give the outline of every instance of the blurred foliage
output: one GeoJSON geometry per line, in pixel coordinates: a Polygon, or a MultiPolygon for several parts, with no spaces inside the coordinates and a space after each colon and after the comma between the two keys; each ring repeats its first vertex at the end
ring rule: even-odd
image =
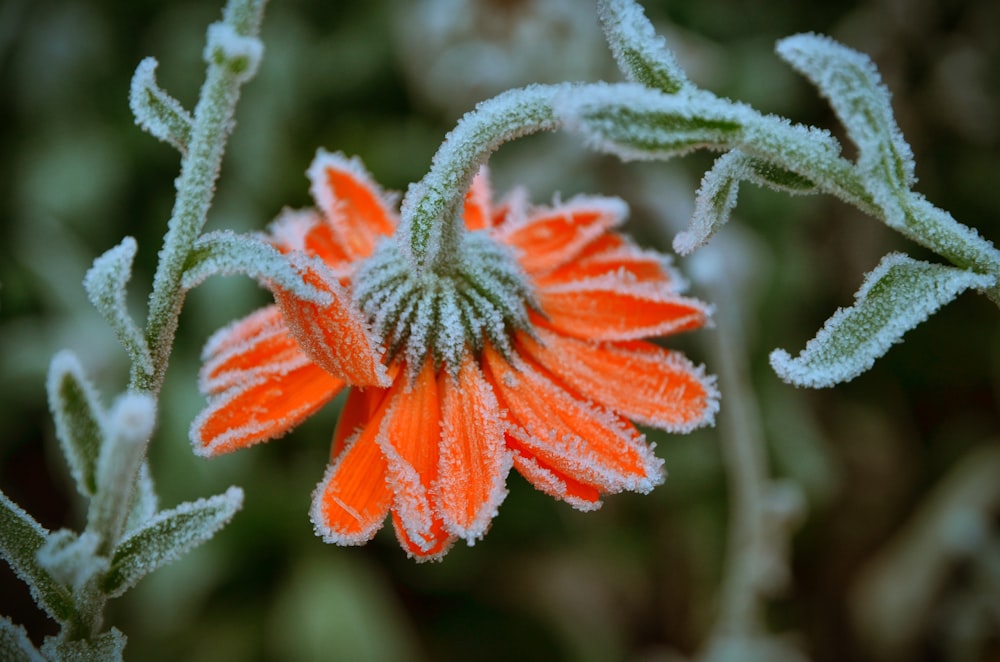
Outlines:
{"type": "MultiPolygon", "coordinates": [[[[665,660],[697,652],[715,619],[726,523],[726,490],[716,429],[679,438],[652,432],[671,475],[651,496],[610,496],[601,512],[584,515],[533,491],[516,475],[491,533],[473,548],[457,547],[442,564],[416,565],[401,554],[388,529],[360,550],[326,546],[312,534],[307,515],[310,491],[323,474],[336,405],[277,442],[213,461],[191,454],[186,429],[203,403],[195,384],[200,347],[213,330],[267,299],[246,279],[218,279],[188,297],[150,460],[164,506],[242,485],[246,504],[231,526],[188,558],[153,575],[112,607],[110,619],[129,636],[128,656],[142,660],[497,659],[665,660]]],[[[926,604],[910,605],[911,632],[900,642],[870,626],[850,595],[864,595],[909,530],[919,530],[930,496],[965,456],[1000,444],[1000,314],[985,298],[967,295],[915,331],[862,378],[830,391],[800,392],[779,382],[767,366],[767,353],[777,345],[796,352],[889,249],[920,252],[880,225],[831,199],[788,197],[747,189],[737,209],[740,239],[756,255],[754,277],[738,284],[746,301],[742,329],[753,391],[722,396],[758,399],[775,474],[800,483],[808,497],[808,518],[792,542],[792,585],[769,606],[769,624],[816,660],[986,660],[1000,656],[999,499],[955,503],[958,539],[930,561],[939,577],[926,604]]],[[[125,356],[86,299],[80,281],[91,260],[129,233],[140,243],[131,295],[141,312],[173,195],[177,154],[134,127],[126,102],[130,76],[143,55],[160,59],[159,82],[186,105],[193,104],[204,68],[200,60],[205,26],[219,15],[215,3],[106,0],[3,0],[0,11],[0,487],[50,529],[79,523],[80,511],[57,451],[43,393],[48,359],[61,347],[75,350],[108,398],[125,384],[125,356]]],[[[583,0],[272,1],[262,31],[266,49],[262,70],[244,92],[209,229],[259,230],[285,206],[310,205],[304,171],[318,146],[359,155],[382,184],[400,191],[423,174],[436,147],[464,109],[504,88],[539,80],[618,78],[591,13],[583,0]]],[[[823,32],[873,57],[892,91],[899,122],[916,155],[919,192],[989,238],[1000,238],[1000,41],[1000,5],[990,0],[889,0],[774,3],[722,0],[645,1],[645,6],[697,84],[771,112],[837,130],[827,106],[771,52],[775,39],[800,31],[823,32]]],[[[498,192],[522,182],[538,201],[585,191],[623,196],[633,207],[632,231],[642,242],[665,249],[685,219],[706,155],[668,164],[626,164],[587,153],[568,135],[534,136],[501,149],[491,163],[498,192]]],[[[54,630],[5,566],[0,569],[0,611],[25,624],[35,641],[54,630]]],[[[699,334],[669,341],[713,368],[699,334]]]]}

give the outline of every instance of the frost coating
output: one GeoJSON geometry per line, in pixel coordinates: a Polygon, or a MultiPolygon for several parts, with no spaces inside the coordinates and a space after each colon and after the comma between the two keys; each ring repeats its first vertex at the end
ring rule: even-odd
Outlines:
{"type": "Polygon", "coordinates": [[[599,17],[613,55],[620,69],[630,80],[669,93],[676,93],[690,85],[683,71],[677,64],[671,51],[667,48],[665,39],[657,34],[640,6],[627,0],[598,0],[599,17]]]}
{"type": "Polygon", "coordinates": [[[227,23],[214,23],[208,27],[206,47],[204,53],[205,62],[224,65],[237,75],[238,82],[245,82],[255,75],[263,54],[263,44],[256,36],[246,36],[239,34],[233,26],[227,23]]]}
{"type": "Polygon", "coordinates": [[[110,597],[118,597],[138,582],[142,577],[159,568],[180,558],[195,547],[209,539],[230,520],[243,505],[243,491],[237,487],[230,487],[224,494],[181,504],[175,508],[161,512],[122,539],[115,550],[107,576],[104,582],[104,589],[110,597]]]}
{"type": "Polygon", "coordinates": [[[160,88],[156,82],[155,73],[158,63],[155,58],[147,57],[140,62],[133,76],[130,90],[129,103],[137,124],[143,129],[155,137],[174,146],[182,154],[186,154],[190,143],[193,123],[193,119],[180,103],[160,88]]]}
{"type": "Polygon", "coordinates": [[[989,288],[995,285],[995,278],[965,270],[916,260],[899,253],[891,253],[868,275],[856,295],[854,305],[836,312],[795,359],[782,349],[774,350],[769,357],[775,373],[791,384],[816,388],[826,387],[850,380],[871,368],[875,361],[906,333],[965,290],[989,288]]]}
{"type": "Polygon", "coordinates": [[[49,404],[62,450],[78,489],[83,496],[93,496],[97,491],[97,466],[101,445],[107,434],[107,422],[96,391],[84,374],[82,366],[72,352],[64,351],[57,354],[50,365],[47,382],[49,404]]]}
{"type": "Polygon", "coordinates": [[[136,240],[131,237],[125,237],[119,244],[96,259],[85,275],[83,284],[91,302],[112,328],[129,355],[134,365],[138,367],[148,376],[154,372],[152,357],[145,338],[128,313],[126,301],[126,286],[131,277],[132,265],[137,249],[136,240]]]}
{"type": "Polygon", "coordinates": [[[23,627],[16,625],[5,616],[0,616],[0,658],[14,662],[44,662],[44,660],[32,644],[23,627]]]}

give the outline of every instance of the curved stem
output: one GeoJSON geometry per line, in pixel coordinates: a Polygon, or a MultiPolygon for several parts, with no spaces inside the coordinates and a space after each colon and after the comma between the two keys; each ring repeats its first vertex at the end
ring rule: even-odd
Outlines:
{"type": "Polygon", "coordinates": [[[432,270],[442,266],[438,263],[456,249],[462,229],[460,207],[469,186],[479,168],[500,145],[516,138],[536,132],[557,129],[562,122],[554,116],[553,99],[569,85],[535,85],[508,91],[483,102],[463,117],[449,134],[433,158],[430,170],[420,181],[410,187],[402,206],[402,231],[408,235],[408,246],[419,268],[432,270]]]}

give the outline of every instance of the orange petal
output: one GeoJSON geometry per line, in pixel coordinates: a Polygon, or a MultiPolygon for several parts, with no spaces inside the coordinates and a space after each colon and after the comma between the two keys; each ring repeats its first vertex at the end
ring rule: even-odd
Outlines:
{"type": "Polygon", "coordinates": [[[407,552],[408,556],[419,562],[438,561],[444,557],[454,544],[456,538],[447,531],[441,519],[437,518],[433,521],[433,525],[428,533],[429,541],[425,540],[426,548],[419,546],[409,535],[403,521],[396,511],[392,511],[394,529],[401,547],[407,552]]]}
{"type": "Polygon", "coordinates": [[[626,282],[657,282],[676,292],[684,284],[672,270],[666,257],[654,251],[642,249],[625,241],[614,233],[607,233],[586,247],[577,258],[552,272],[538,278],[538,285],[544,286],[575,281],[607,275],[612,275],[626,282]]]}
{"type": "Polygon", "coordinates": [[[540,461],[525,450],[518,447],[517,441],[512,438],[509,442],[514,450],[514,468],[537,489],[555,498],[565,501],[579,510],[586,511],[597,510],[602,504],[599,491],[592,486],[581,483],[544,465],[540,461]]]}
{"type": "Polygon", "coordinates": [[[314,493],[310,515],[317,533],[327,542],[343,545],[356,545],[366,543],[381,528],[390,509],[392,494],[386,481],[386,462],[375,439],[388,407],[387,398],[369,423],[330,467],[314,493]]]}
{"type": "Polygon", "coordinates": [[[393,510],[399,517],[409,539],[420,549],[429,550],[436,542],[433,530],[436,514],[431,502],[430,489],[436,480],[441,436],[441,410],[437,389],[437,381],[432,360],[428,360],[411,384],[405,377],[396,380],[389,398],[389,410],[378,434],[377,441],[387,461],[389,483],[395,496],[393,510]]]}
{"type": "Polygon", "coordinates": [[[498,399],[516,425],[509,433],[519,446],[547,466],[579,482],[597,487],[604,492],[627,490],[647,492],[662,480],[662,461],[656,457],[642,435],[627,421],[584,401],[580,400],[552,381],[528,361],[520,361],[516,369],[489,346],[484,353],[498,399]]]}
{"type": "Polygon", "coordinates": [[[282,320],[278,306],[270,305],[219,330],[207,342],[202,354],[203,364],[199,374],[199,389],[206,394],[218,393],[238,383],[258,379],[265,374],[285,371],[290,362],[301,362],[303,354],[282,320]]]}
{"type": "Polygon", "coordinates": [[[471,355],[466,355],[456,377],[443,374],[440,380],[442,395],[442,431],[438,479],[434,490],[436,501],[447,530],[471,543],[483,536],[506,493],[505,480],[511,465],[510,453],[504,448],[504,431],[506,426],[499,413],[499,406],[491,385],[486,380],[471,355]]]}
{"type": "Polygon", "coordinates": [[[360,388],[356,387],[349,390],[344,405],[338,418],[333,437],[330,456],[331,461],[335,460],[345,448],[349,439],[358,435],[362,429],[369,425],[372,418],[378,410],[389,390],[376,387],[360,388]]]}
{"type": "Polygon", "coordinates": [[[546,208],[537,210],[526,218],[523,223],[508,224],[499,230],[498,235],[501,240],[518,249],[520,264],[530,275],[550,271],[571,261],[590,243],[624,220],[627,214],[627,206],[620,200],[612,198],[585,197],[581,196],[550,209],[546,208]]]}
{"type": "Polygon", "coordinates": [[[278,288],[274,290],[275,299],[280,307],[286,323],[300,346],[312,360],[333,374],[340,376],[353,385],[364,386],[373,385],[387,387],[391,380],[381,360],[382,349],[368,328],[360,312],[354,307],[348,294],[333,273],[314,263],[304,268],[303,280],[318,289],[328,291],[334,300],[331,304],[323,306],[298,298],[291,292],[278,288]]]}
{"type": "Polygon", "coordinates": [[[664,335],[700,327],[708,320],[710,308],[698,300],[680,296],[653,283],[635,282],[619,275],[607,274],[600,277],[538,287],[537,291],[540,308],[552,326],[564,334],[586,339],[605,340],[625,340],[664,335]]]}
{"type": "Polygon", "coordinates": [[[311,193],[337,234],[339,245],[356,260],[371,255],[378,237],[392,233],[396,224],[396,216],[392,209],[395,201],[385,194],[357,158],[350,159],[339,153],[333,154],[320,150],[317,154],[307,173],[311,183],[311,193]]]}
{"type": "Polygon", "coordinates": [[[280,371],[276,370],[263,375],[257,379],[238,383],[210,400],[209,405],[192,423],[190,434],[197,455],[212,456],[246,447],[262,441],[282,436],[333,398],[344,387],[344,382],[330,374],[300,354],[299,360],[286,363],[280,371]]]}
{"type": "Polygon", "coordinates": [[[493,222],[491,204],[492,193],[489,181],[488,170],[486,166],[482,166],[474,178],[464,200],[463,218],[467,229],[471,231],[485,229],[491,226],[493,222]]]}
{"type": "Polygon", "coordinates": [[[712,423],[718,408],[718,393],[713,378],[705,375],[703,369],[696,367],[683,355],[644,341],[624,343],[594,343],[570,338],[537,326],[536,333],[540,343],[522,333],[518,339],[520,348],[582,396],[637,422],[674,432],[687,432],[697,427],[712,423]]]}

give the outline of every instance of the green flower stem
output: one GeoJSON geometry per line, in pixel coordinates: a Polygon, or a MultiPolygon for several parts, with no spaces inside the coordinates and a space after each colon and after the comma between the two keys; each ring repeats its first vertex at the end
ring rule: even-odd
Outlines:
{"type": "MultiPolygon", "coordinates": [[[[148,374],[133,365],[130,377],[130,389],[155,393],[161,388],[167,367],[185,291],[182,285],[184,269],[194,243],[201,234],[213,196],[228,136],[233,126],[233,117],[241,86],[253,75],[255,64],[250,58],[235,56],[224,47],[213,47],[211,40],[206,51],[207,73],[195,111],[190,144],[187,154],[183,157],[180,176],[177,182],[177,195],[155,275],[149,302],[149,313],[145,336],[153,357],[153,374],[148,374]]],[[[228,26],[238,37],[255,38],[260,25],[266,0],[232,0],[225,8],[223,26],[228,26]]]]}
{"type": "Polygon", "coordinates": [[[454,255],[462,232],[461,206],[467,189],[479,168],[500,145],[516,138],[536,132],[557,129],[561,124],[553,112],[553,101],[568,85],[535,85],[505,92],[478,105],[476,109],[465,115],[448,135],[433,159],[431,168],[421,181],[411,187],[402,205],[403,231],[409,233],[408,244],[419,268],[435,270],[445,266],[442,262],[454,255]]]}

